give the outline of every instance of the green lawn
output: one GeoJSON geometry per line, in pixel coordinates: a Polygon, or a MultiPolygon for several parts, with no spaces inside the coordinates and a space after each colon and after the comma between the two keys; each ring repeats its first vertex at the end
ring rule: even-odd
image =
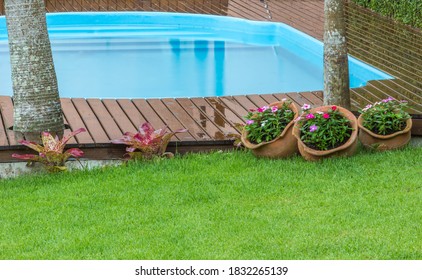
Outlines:
{"type": "Polygon", "coordinates": [[[1,181],[0,192],[0,259],[422,259],[422,148],[413,147],[401,151],[381,153],[360,152],[355,157],[327,160],[317,163],[309,163],[298,157],[287,160],[260,160],[245,152],[197,154],[146,163],[141,162],[115,168],[26,177],[1,181]]]}

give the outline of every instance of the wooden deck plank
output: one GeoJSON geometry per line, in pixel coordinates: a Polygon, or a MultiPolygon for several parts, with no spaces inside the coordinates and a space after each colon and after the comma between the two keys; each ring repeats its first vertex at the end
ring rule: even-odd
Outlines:
{"type": "Polygon", "coordinates": [[[319,99],[323,100],[323,91],[313,91],[314,95],[318,97],[319,99]]]}
{"type": "MultiPolygon", "coordinates": [[[[75,144],[76,146],[77,142],[75,137],[73,137],[69,139],[67,143],[70,144],[75,144]]],[[[67,135],[68,135],[73,131],[69,128],[66,128],[64,131],[64,136],[67,135]]],[[[69,124],[65,116],[63,116],[65,126],[69,124]]],[[[84,132],[82,133],[86,133],[88,132],[84,132]]]]}
{"type": "Polygon", "coordinates": [[[86,99],[80,98],[73,98],[72,101],[76,109],[79,113],[91,135],[96,144],[99,143],[108,143],[111,139],[107,135],[97,117],[90,107],[86,99]]]}
{"type": "MultiPolygon", "coordinates": [[[[236,111],[231,110],[227,105],[227,103],[223,102],[222,98],[206,98],[205,100],[213,109],[214,111],[223,117],[220,119],[221,123],[222,124],[218,123],[218,119],[219,118],[215,118],[216,123],[221,125],[221,126],[225,125],[223,122],[225,120],[227,121],[226,125],[230,124],[234,129],[238,130],[237,126],[240,125],[238,124],[243,125],[246,121],[243,116],[238,116],[240,115],[236,114],[236,111]]],[[[244,110],[245,109],[239,105],[235,100],[234,102],[230,103],[230,106],[233,106],[235,104],[244,110]]],[[[248,113],[245,110],[246,114],[245,115],[248,113]]],[[[218,117],[218,115],[214,115],[216,116],[218,117]]]]}
{"type": "MultiPolygon", "coordinates": [[[[140,125],[144,124],[142,123],[138,123],[137,126],[134,125],[128,116],[121,107],[121,106],[118,101],[119,100],[111,99],[103,99],[102,102],[106,108],[117,125],[120,131],[120,136],[117,137],[119,137],[124,133],[128,132],[132,132],[135,133],[140,125]]],[[[129,99],[128,102],[130,102],[129,99]]]]}
{"type": "MultiPolygon", "coordinates": [[[[146,122],[150,123],[155,129],[163,128],[167,126],[166,125],[156,112],[150,106],[145,99],[133,99],[132,101],[135,106],[143,116],[144,117],[146,122]]],[[[178,138],[177,134],[175,138],[178,138]]]]}
{"type": "Polygon", "coordinates": [[[248,95],[247,98],[252,102],[258,106],[256,107],[261,107],[269,105],[270,104],[259,95],[253,94],[255,95],[248,95]]]}
{"type": "MultiPolygon", "coordinates": [[[[120,118],[124,116],[124,114],[113,114],[113,110],[108,109],[103,102],[99,99],[91,99],[90,97],[87,101],[93,112],[96,116],[101,125],[106,133],[108,138],[111,140],[115,139],[120,138],[125,130],[121,130],[119,126],[116,123],[115,119],[120,118]]],[[[119,107],[119,106],[116,102],[115,104],[119,107]]],[[[115,107],[110,105],[109,107],[115,107]]]]}
{"type": "Polygon", "coordinates": [[[270,104],[274,102],[278,102],[279,101],[274,95],[270,94],[264,94],[260,96],[269,104],[270,104]]]}
{"type": "Polygon", "coordinates": [[[308,101],[299,95],[300,94],[294,93],[289,93],[287,94],[274,94],[274,95],[277,99],[281,100],[286,98],[291,100],[298,108],[302,108],[300,107],[308,101]]]}
{"type": "MultiPolygon", "coordinates": [[[[243,107],[237,102],[233,96],[225,96],[227,97],[213,98],[206,98],[207,102],[208,102],[217,109],[221,111],[222,111],[223,115],[225,110],[233,112],[236,115],[241,119],[243,124],[243,116],[247,115],[248,114],[248,110],[243,107]]],[[[255,106],[251,107],[255,109],[255,106]]]]}
{"type": "Polygon", "coordinates": [[[192,118],[210,135],[212,139],[220,140],[224,140],[227,132],[221,127],[217,126],[215,122],[213,122],[212,117],[209,113],[211,107],[209,105],[206,101],[201,98],[197,98],[203,100],[204,104],[208,105],[207,107],[203,105],[201,106],[197,106],[192,99],[188,98],[180,98],[176,100],[192,118]]]}
{"type": "Polygon", "coordinates": [[[352,105],[352,110],[357,110],[355,109],[362,106],[358,104],[366,104],[373,103],[368,99],[367,94],[360,92],[359,89],[350,89],[351,100],[355,101],[352,105]]]}
{"type": "Polygon", "coordinates": [[[204,120],[204,125],[212,131],[213,135],[217,136],[217,140],[224,140],[224,136],[235,133],[237,131],[234,127],[236,123],[242,123],[242,120],[232,112],[219,103],[213,104],[216,106],[212,106],[206,99],[202,98],[191,98],[190,101],[198,108],[201,120],[204,120]],[[218,132],[221,131],[221,133],[218,132]]]}
{"type": "Polygon", "coordinates": [[[147,121],[145,119],[143,116],[138,110],[131,100],[127,99],[117,99],[117,102],[120,106],[135,128],[135,131],[143,124],[147,121]]]}
{"type": "Polygon", "coordinates": [[[233,97],[245,110],[256,109],[261,106],[252,102],[247,96],[233,96],[233,97]]]}
{"type": "Polygon", "coordinates": [[[207,132],[207,131],[202,128],[180,105],[174,98],[163,98],[162,101],[166,107],[170,110],[176,119],[186,128],[187,128],[190,133],[197,141],[206,140],[212,140],[212,138],[207,132]]]}
{"type": "Polygon", "coordinates": [[[13,116],[13,103],[11,97],[7,96],[0,96],[0,105],[3,122],[8,140],[8,144],[11,145],[16,145],[20,144],[16,141],[15,134],[12,130],[8,129],[13,126],[13,121],[14,123],[13,116]]]}
{"type": "MultiPolygon", "coordinates": [[[[165,108],[164,104],[162,104],[160,100],[157,99],[153,100],[149,100],[154,104],[158,106],[153,109],[153,105],[145,99],[134,99],[133,102],[138,109],[143,115],[148,122],[156,129],[163,128],[167,126],[171,131],[173,131],[184,128],[180,123],[174,120],[174,116],[172,117],[171,113],[165,108]],[[163,117],[162,113],[166,113],[166,118],[163,117]],[[160,112],[160,115],[157,114],[157,111],[160,112]],[[170,123],[166,122],[170,120],[170,123]]],[[[177,139],[181,141],[192,141],[195,139],[187,132],[185,133],[180,133],[172,137],[172,139],[177,139]]]]}
{"type": "Polygon", "coordinates": [[[88,131],[84,133],[81,133],[75,136],[76,139],[79,144],[94,144],[94,141],[90,133],[85,125],[83,121],[73,104],[71,99],[69,98],[61,98],[61,104],[63,111],[64,116],[66,119],[72,131],[76,130],[80,128],[84,128],[88,131]]]}
{"type": "MultiPolygon", "coordinates": [[[[155,112],[159,112],[159,116],[168,127],[173,132],[177,130],[185,128],[174,116],[159,99],[149,99],[151,100],[146,100],[146,102],[155,112]]],[[[197,140],[188,132],[184,132],[186,133],[181,133],[177,134],[177,138],[178,138],[182,141],[193,141],[197,140]]],[[[150,117],[144,114],[144,115],[147,120],[150,117]]]]}
{"type": "Polygon", "coordinates": [[[321,106],[323,103],[322,99],[321,99],[314,94],[316,93],[310,92],[303,92],[299,94],[307,99],[312,105],[317,106],[321,106]]]}

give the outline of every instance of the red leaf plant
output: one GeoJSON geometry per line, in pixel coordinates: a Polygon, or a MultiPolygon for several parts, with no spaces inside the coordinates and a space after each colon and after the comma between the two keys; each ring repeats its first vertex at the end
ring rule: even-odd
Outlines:
{"type": "Polygon", "coordinates": [[[42,145],[37,144],[37,143],[24,140],[20,140],[19,143],[28,147],[34,150],[39,153],[38,155],[34,154],[12,154],[12,157],[25,160],[28,160],[28,164],[32,164],[34,162],[39,162],[43,164],[48,171],[52,172],[65,171],[66,169],[65,162],[72,156],[76,158],[82,157],[84,154],[84,152],[77,148],[72,148],[65,151],[64,150],[66,144],[71,138],[80,133],[87,131],[83,128],[81,128],[65,136],[60,140],[58,136],[54,137],[48,132],[43,132],[41,136],[42,141],[42,145]]]}
{"type": "Polygon", "coordinates": [[[173,132],[167,132],[166,128],[155,130],[150,123],[146,122],[140,126],[137,133],[126,132],[121,138],[110,141],[114,144],[123,144],[127,145],[126,150],[128,155],[130,159],[151,159],[156,156],[163,156],[172,157],[174,154],[165,151],[170,140],[175,134],[180,133],[187,132],[187,129],[180,129],[173,132]]]}

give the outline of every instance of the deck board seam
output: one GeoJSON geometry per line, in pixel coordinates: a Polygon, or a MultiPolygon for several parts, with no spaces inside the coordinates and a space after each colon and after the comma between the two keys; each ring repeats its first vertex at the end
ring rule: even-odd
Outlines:
{"type": "MultiPolygon", "coordinates": [[[[186,98],[194,108],[196,108],[213,126],[217,128],[217,130],[221,132],[224,136],[225,133],[209,116],[206,112],[199,107],[198,107],[196,103],[191,100],[191,98],[186,98]]],[[[189,113],[183,104],[179,103],[182,101],[180,99],[176,99],[176,101],[183,109],[188,115],[189,113]]],[[[202,126],[198,123],[199,126],[205,131],[202,126]]],[[[213,138],[210,134],[211,139],[213,138]]],[[[196,120],[193,121],[197,122],[196,120]]],[[[192,118],[193,120],[193,117],[192,118]]]]}
{"type": "MultiPolygon", "coordinates": [[[[230,129],[229,130],[237,131],[239,132],[236,127],[236,124],[231,121],[228,117],[223,114],[218,110],[215,107],[211,106],[209,102],[207,102],[206,98],[200,98],[198,99],[202,99],[209,107],[213,109],[215,114],[218,114],[219,117],[225,121],[223,122],[230,125],[230,129]]],[[[206,111],[203,110],[197,103],[192,101],[192,102],[200,111],[204,113],[204,114],[220,131],[224,134],[225,134],[225,130],[224,130],[213,120],[211,118],[206,111]]]]}
{"type": "MultiPolygon", "coordinates": [[[[194,133],[195,132],[189,131],[189,124],[187,124],[180,118],[181,116],[178,117],[175,113],[163,99],[161,99],[161,100],[164,105],[168,110],[181,125],[186,129],[188,129],[189,132],[192,136],[194,136],[192,137],[198,141],[204,140],[200,137],[201,138],[197,138],[196,134],[195,136],[194,133]]],[[[212,136],[207,133],[190,115],[174,98],[168,98],[171,99],[178,105],[175,106],[179,106],[182,110],[182,113],[186,113],[187,118],[193,121],[193,125],[200,128],[204,133],[206,136],[207,134],[207,138],[212,139],[212,136]]]]}
{"type": "MultiPolygon", "coordinates": [[[[143,124],[134,124],[134,123],[123,107],[121,103],[116,98],[116,103],[125,115],[126,117],[135,129],[139,129],[137,128],[143,124]]],[[[123,131],[123,130],[119,125],[120,132],[121,130],[122,135],[128,131],[123,131]]],[[[143,116],[136,107],[137,106],[134,106],[135,108],[144,119],[146,119],[143,116]]],[[[133,105],[132,100],[130,100],[130,101],[133,105]]],[[[111,112],[110,113],[111,115],[111,112]]]]}
{"type": "MultiPolygon", "coordinates": [[[[196,126],[200,128],[209,138],[209,139],[213,139],[213,136],[206,131],[192,116],[187,110],[185,107],[180,104],[177,100],[177,98],[174,99],[174,100],[183,111],[190,119],[192,122],[196,124],[196,126]]],[[[186,127],[186,123],[185,125],[181,120],[180,122],[186,127]]],[[[195,106],[194,103],[193,105],[195,106]]],[[[201,141],[200,139],[199,141],[201,141]]]]}
{"type": "MultiPolygon", "coordinates": [[[[112,139],[107,130],[106,128],[105,130],[105,126],[96,113],[93,107],[89,101],[89,99],[86,99],[86,102],[89,107],[91,110],[93,114],[97,120],[102,129],[109,140],[111,140],[112,139]]],[[[113,117],[110,113],[107,108],[103,103],[101,99],[99,101],[102,106],[104,107],[108,114],[114,122],[115,124],[118,128],[120,131],[120,128],[116,122],[113,117]]]]}
{"type": "Polygon", "coordinates": [[[146,118],[145,116],[135,104],[133,100],[134,99],[129,99],[130,104],[133,106],[136,111],[140,116],[143,120],[139,123],[135,123],[126,111],[122,104],[122,100],[121,102],[118,98],[117,102],[128,118],[129,120],[135,128],[137,132],[138,131],[140,126],[145,122],[146,122],[146,118]]]}
{"type": "MultiPolygon", "coordinates": [[[[242,115],[241,115],[236,111],[238,110],[233,110],[228,106],[225,104],[223,99],[221,98],[205,98],[205,99],[209,105],[215,109],[220,115],[224,115],[223,114],[215,105],[211,103],[211,100],[215,100],[215,102],[227,109],[231,111],[236,118],[244,123],[245,122],[242,115]]],[[[236,125],[236,123],[231,122],[233,121],[228,120],[233,127],[237,126],[236,125]]]]}
{"type": "MultiPolygon", "coordinates": [[[[208,106],[213,109],[215,113],[225,121],[225,123],[229,124],[233,129],[233,130],[238,131],[236,127],[236,123],[235,123],[232,121],[213,105],[208,98],[197,98],[204,100],[204,101],[207,105],[208,106]]],[[[241,120],[233,111],[226,107],[225,108],[229,110],[234,114],[237,119],[241,121],[241,120]]],[[[193,102],[195,106],[199,108],[196,102],[193,102]]],[[[208,114],[201,109],[199,110],[203,111],[208,117],[208,114]]],[[[224,132],[221,128],[220,130],[224,133],[224,132]]],[[[216,124],[217,128],[218,127],[220,126],[216,124]]],[[[195,97],[194,99],[196,99],[195,97]]]]}
{"type": "MultiPolygon", "coordinates": [[[[72,98],[69,99],[73,107],[76,111],[77,112],[80,119],[83,124],[83,125],[93,142],[91,143],[94,144],[96,143],[91,131],[89,130],[85,121],[74,102],[72,98]]],[[[71,129],[75,130],[75,128],[73,128],[71,129]]]]}

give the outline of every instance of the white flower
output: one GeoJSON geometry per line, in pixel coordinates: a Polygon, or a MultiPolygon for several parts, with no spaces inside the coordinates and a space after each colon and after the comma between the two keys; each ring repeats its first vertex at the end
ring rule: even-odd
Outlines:
{"type": "Polygon", "coordinates": [[[302,106],[302,110],[308,110],[312,107],[308,104],[305,104],[302,106]]]}
{"type": "Polygon", "coordinates": [[[261,126],[262,127],[264,127],[266,124],[267,120],[263,120],[265,121],[262,121],[261,126]]]}

